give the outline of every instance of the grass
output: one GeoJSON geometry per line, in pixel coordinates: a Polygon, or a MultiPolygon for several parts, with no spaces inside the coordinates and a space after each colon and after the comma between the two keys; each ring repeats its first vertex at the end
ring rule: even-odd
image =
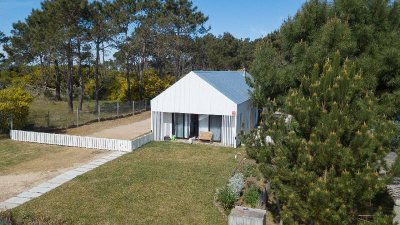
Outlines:
{"type": "MultiPolygon", "coordinates": [[[[181,143],[159,142],[152,142],[133,152],[125,155],[83,175],[42,196],[12,210],[13,216],[18,223],[63,224],[203,224],[226,224],[227,222],[213,204],[213,198],[216,188],[221,186],[226,182],[235,166],[234,155],[238,150],[228,148],[205,145],[190,145],[181,143]]],[[[11,212],[4,212],[3,215],[11,212]]]]}
{"type": "Polygon", "coordinates": [[[33,171],[44,169],[55,168],[63,166],[71,166],[74,162],[78,162],[81,160],[87,160],[94,154],[100,153],[103,151],[88,149],[82,149],[60,146],[39,144],[35,143],[19,142],[11,140],[4,135],[0,135],[0,175],[14,173],[33,171]],[[42,161],[44,160],[52,160],[50,161],[42,161]]]}
{"type": "Polygon", "coordinates": [[[22,142],[16,142],[9,139],[4,136],[0,136],[0,174],[1,174],[8,170],[12,167],[24,162],[26,162],[40,157],[51,152],[56,152],[61,151],[65,148],[58,148],[54,146],[46,145],[41,145],[22,142]]]}

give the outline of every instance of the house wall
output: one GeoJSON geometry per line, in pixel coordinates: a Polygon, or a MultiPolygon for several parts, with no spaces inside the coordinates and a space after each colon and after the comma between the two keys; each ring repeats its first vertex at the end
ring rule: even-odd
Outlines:
{"type": "MultiPolygon", "coordinates": [[[[242,103],[238,105],[237,111],[236,124],[237,124],[236,128],[236,132],[237,136],[238,136],[243,132],[244,134],[248,134],[257,124],[258,118],[258,113],[257,108],[254,107],[250,99],[247,101],[242,103]]],[[[240,142],[240,137],[237,137],[236,140],[236,144],[239,145],[241,141],[240,142]]]]}
{"type": "Polygon", "coordinates": [[[223,115],[231,115],[232,111],[236,111],[237,105],[231,100],[195,74],[191,72],[152,100],[151,101],[151,107],[152,111],[177,113],[223,115]]]}

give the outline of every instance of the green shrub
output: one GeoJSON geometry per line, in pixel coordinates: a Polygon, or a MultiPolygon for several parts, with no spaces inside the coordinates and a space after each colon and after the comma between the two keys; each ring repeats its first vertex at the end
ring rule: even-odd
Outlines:
{"type": "Polygon", "coordinates": [[[233,192],[229,186],[226,185],[222,188],[217,190],[217,200],[226,211],[230,210],[234,205],[235,201],[239,200],[238,199],[234,192],[233,192]]]}
{"type": "Polygon", "coordinates": [[[259,178],[258,177],[257,165],[253,164],[245,164],[243,168],[243,172],[245,177],[255,177],[259,178]]]}
{"type": "Polygon", "coordinates": [[[244,175],[241,173],[236,173],[229,179],[228,186],[232,192],[236,197],[238,200],[240,196],[240,194],[241,192],[244,187],[245,183],[244,182],[244,175]]]}
{"type": "Polygon", "coordinates": [[[257,187],[256,185],[252,185],[251,187],[244,192],[244,199],[245,203],[249,205],[253,208],[255,208],[259,199],[260,195],[260,191],[257,187]]]}
{"type": "Polygon", "coordinates": [[[32,100],[32,96],[25,91],[21,88],[17,88],[11,87],[13,88],[7,88],[0,91],[0,131],[6,131],[10,126],[10,120],[12,117],[14,128],[20,128],[24,126],[26,122],[29,111],[29,104],[32,100]]]}

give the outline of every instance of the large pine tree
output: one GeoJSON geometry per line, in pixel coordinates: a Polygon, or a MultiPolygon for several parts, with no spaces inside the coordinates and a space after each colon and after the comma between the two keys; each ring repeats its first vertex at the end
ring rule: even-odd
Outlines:
{"type": "MultiPolygon", "coordinates": [[[[290,90],[288,95],[285,99],[282,110],[293,116],[291,123],[270,113],[261,124],[261,140],[265,140],[266,135],[271,136],[275,144],[271,145],[256,138],[249,138],[247,144],[248,154],[259,161],[261,170],[267,179],[271,181],[272,189],[280,203],[281,217],[285,224],[356,224],[362,222],[362,215],[374,215],[374,221],[392,222],[390,216],[378,216],[379,206],[376,202],[376,197],[385,190],[385,178],[379,176],[377,172],[381,166],[380,161],[388,151],[393,133],[392,126],[386,119],[384,115],[378,115],[376,108],[376,99],[371,91],[366,90],[363,76],[356,68],[354,64],[347,60],[341,65],[338,52],[332,60],[327,60],[322,69],[316,64],[310,75],[302,77],[300,88],[290,90]]],[[[270,108],[271,113],[276,109],[270,108]]]]}

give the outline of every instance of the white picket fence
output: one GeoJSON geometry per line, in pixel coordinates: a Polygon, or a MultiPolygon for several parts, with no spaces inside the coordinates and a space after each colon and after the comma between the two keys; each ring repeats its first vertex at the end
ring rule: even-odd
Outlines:
{"type": "Polygon", "coordinates": [[[122,140],[92,137],[61,134],[45,133],[39,132],[35,132],[16,130],[10,130],[10,136],[12,140],[27,142],[40,143],[45,144],[66,146],[75,147],[109,150],[118,151],[130,152],[139,147],[153,140],[153,136],[152,133],[147,134],[137,138],[133,140],[122,140]]]}

